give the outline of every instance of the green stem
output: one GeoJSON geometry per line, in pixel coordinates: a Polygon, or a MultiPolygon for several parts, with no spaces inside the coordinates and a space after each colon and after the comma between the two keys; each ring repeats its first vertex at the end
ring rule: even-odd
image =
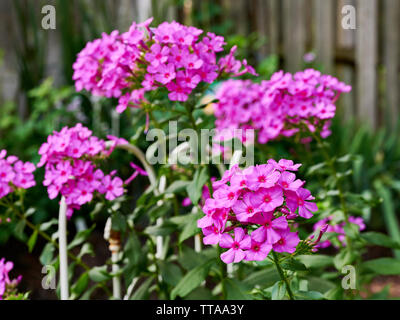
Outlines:
{"type": "MultiPolygon", "coordinates": [[[[322,152],[325,158],[325,159],[331,170],[331,172],[334,177],[338,190],[339,194],[339,198],[342,210],[345,220],[346,224],[349,224],[349,215],[345,199],[343,187],[340,180],[337,175],[337,171],[334,164],[334,160],[330,157],[329,153],[326,147],[318,135],[313,132],[310,131],[313,137],[316,141],[322,152]]],[[[347,235],[346,236],[346,242],[350,251],[352,251],[352,242],[351,238],[347,235]]]]}
{"type": "Polygon", "coordinates": [[[280,276],[281,280],[285,283],[288,295],[290,299],[291,300],[295,300],[287,278],[284,271],[283,270],[280,265],[279,259],[276,253],[272,249],[272,253],[276,267],[280,276]]]}

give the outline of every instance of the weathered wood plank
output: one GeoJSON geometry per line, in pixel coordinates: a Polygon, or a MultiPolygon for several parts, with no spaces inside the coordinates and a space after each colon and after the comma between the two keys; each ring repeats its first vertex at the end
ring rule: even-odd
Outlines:
{"type": "Polygon", "coordinates": [[[315,22],[314,27],[315,25],[315,37],[316,61],[323,65],[323,71],[327,73],[333,73],[334,53],[334,20],[335,14],[334,5],[334,1],[328,1],[314,0],[313,3],[315,22]]]}
{"type": "MultiPolygon", "coordinates": [[[[338,63],[336,70],[338,76],[340,80],[348,84],[354,84],[355,76],[355,30],[349,29],[344,29],[341,22],[343,17],[342,8],[347,5],[355,6],[355,0],[337,0],[336,16],[337,18],[335,23],[336,27],[336,63],[338,63]]],[[[355,92],[356,88],[353,87],[353,90],[349,93],[342,96],[339,101],[339,112],[345,121],[353,120],[356,115],[356,103],[355,92]]]]}
{"type": "Polygon", "coordinates": [[[284,49],[285,69],[290,72],[294,72],[301,69],[303,62],[303,58],[305,51],[306,30],[305,25],[305,0],[298,0],[294,1],[290,0],[283,0],[283,11],[284,31],[284,49]]]}
{"type": "Polygon", "coordinates": [[[385,0],[384,5],[384,29],[383,33],[384,37],[384,57],[386,85],[385,89],[386,95],[385,99],[387,108],[386,109],[385,115],[392,127],[396,125],[399,118],[399,102],[400,104],[399,95],[400,85],[399,72],[400,46],[399,42],[400,40],[399,36],[400,24],[400,0],[385,0]]]}
{"type": "Polygon", "coordinates": [[[358,120],[362,123],[369,124],[372,128],[376,128],[377,124],[376,112],[377,102],[377,29],[377,0],[357,0],[357,20],[356,41],[357,91],[357,110],[358,120]]]}

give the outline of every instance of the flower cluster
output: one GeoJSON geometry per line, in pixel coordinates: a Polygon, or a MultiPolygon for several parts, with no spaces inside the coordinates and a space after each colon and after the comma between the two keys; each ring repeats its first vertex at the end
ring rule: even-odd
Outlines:
{"type": "Polygon", "coordinates": [[[4,298],[6,293],[14,291],[15,287],[18,285],[22,278],[21,274],[20,276],[19,276],[15,279],[11,280],[9,274],[9,273],[13,268],[14,266],[12,262],[6,262],[4,258],[3,258],[1,259],[0,260],[0,301],[4,298]]]}
{"type": "Polygon", "coordinates": [[[234,58],[236,47],[233,47],[231,51],[227,56],[217,60],[217,53],[222,51],[225,44],[223,37],[209,32],[201,38],[203,31],[194,27],[182,25],[176,22],[165,22],[154,28],[149,28],[152,18],[141,24],[133,23],[128,32],[120,34],[116,29],[110,35],[103,33],[101,38],[88,43],[84,49],[79,53],[76,61],[73,66],[75,85],[78,91],[85,89],[91,92],[95,95],[119,98],[118,112],[122,112],[128,107],[139,107],[145,100],[144,93],[161,87],[167,89],[169,99],[173,101],[186,101],[190,93],[202,82],[211,83],[221,74],[230,74],[237,76],[247,72],[255,74],[254,69],[247,65],[247,61],[239,61],[234,58]]]}
{"type": "Polygon", "coordinates": [[[104,193],[107,200],[112,200],[120,196],[124,193],[123,182],[120,178],[115,176],[116,172],[114,171],[107,175],[97,167],[96,160],[100,160],[109,156],[118,143],[125,143],[125,141],[114,137],[109,137],[112,142],[112,148],[107,148],[105,141],[93,136],[91,131],[79,123],[73,128],[64,127],[60,132],[55,132],[47,138],[47,142],[43,144],[39,150],[41,157],[38,167],[45,166],[45,177],[43,184],[47,187],[49,198],[54,199],[60,194],[65,197],[68,208],[68,217],[72,215],[74,209],[79,209],[82,205],[91,201],[95,192],[104,193]]]}
{"type": "MultiPolygon", "coordinates": [[[[346,234],[344,228],[347,222],[335,223],[333,215],[323,219],[314,224],[313,230],[316,230],[322,226],[327,225],[326,233],[329,239],[331,235],[335,234],[337,239],[339,243],[332,243],[332,241],[327,239],[325,241],[324,239],[316,245],[316,248],[326,248],[332,245],[338,248],[338,244],[341,244],[342,246],[346,246],[346,234]]],[[[359,231],[363,231],[366,227],[364,221],[362,217],[358,217],[350,216],[349,219],[349,223],[357,225],[359,229],[359,231]]]]}
{"type": "Polygon", "coordinates": [[[35,182],[33,173],[35,170],[35,165],[29,162],[23,162],[15,156],[7,156],[7,150],[0,150],[0,199],[6,196],[14,191],[19,188],[23,189],[27,189],[35,186],[35,182]]]}
{"type": "Polygon", "coordinates": [[[311,218],[317,207],[309,190],[302,188],[305,182],[296,178],[294,171],[298,170],[301,164],[295,164],[290,160],[281,159],[278,163],[271,158],[267,164],[252,166],[242,170],[236,165],[224,173],[222,179],[213,183],[213,193],[212,198],[207,199],[203,208],[205,216],[198,221],[198,227],[202,229],[204,236],[203,240],[204,244],[219,244],[220,247],[230,249],[221,255],[221,259],[227,264],[243,260],[252,261],[265,259],[270,251],[294,253],[300,240],[297,233],[291,231],[290,221],[300,216],[306,219],[311,218]]]}
{"type": "Polygon", "coordinates": [[[223,83],[216,93],[216,97],[219,101],[215,106],[216,126],[218,130],[229,129],[254,129],[258,131],[258,143],[266,143],[281,136],[290,137],[300,130],[301,125],[307,126],[310,131],[314,132],[317,128],[321,128],[321,136],[324,138],[330,135],[330,119],[334,117],[336,109],[335,103],[341,93],[350,91],[351,87],[341,82],[337,79],[329,75],[324,75],[312,68],[293,74],[280,71],[276,73],[269,80],[255,83],[249,80],[229,80],[223,83]]]}

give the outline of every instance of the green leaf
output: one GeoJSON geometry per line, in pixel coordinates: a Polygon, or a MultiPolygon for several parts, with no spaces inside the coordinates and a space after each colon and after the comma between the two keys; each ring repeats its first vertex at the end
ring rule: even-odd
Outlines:
{"type": "Polygon", "coordinates": [[[308,283],[308,289],[312,291],[317,291],[323,293],[328,292],[326,291],[330,290],[335,287],[334,283],[320,277],[316,277],[310,276],[312,277],[307,277],[308,283]]]}
{"type": "Polygon", "coordinates": [[[253,287],[257,285],[258,285],[264,288],[272,286],[275,283],[280,279],[279,274],[274,265],[265,269],[251,273],[250,274],[247,278],[245,278],[243,282],[253,287]]]}
{"type": "Polygon", "coordinates": [[[306,271],[307,269],[307,267],[301,262],[295,259],[291,259],[293,258],[286,260],[285,261],[281,263],[281,265],[284,269],[294,271],[306,271]]]}
{"type": "Polygon", "coordinates": [[[347,223],[349,224],[344,224],[346,225],[342,228],[344,229],[346,235],[348,236],[352,239],[356,239],[358,237],[359,233],[359,226],[353,223],[347,223]]]}
{"type": "Polygon", "coordinates": [[[147,227],[144,231],[147,234],[154,236],[164,236],[168,235],[172,233],[176,230],[176,225],[173,223],[167,220],[160,225],[155,225],[147,227]]]}
{"type": "Polygon", "coordinates": [[[58,220],[54,218],[47,222],[43,223],[40,225],[40,229],[41,231],[45,231],[49,229],[50,227],[54,225],[58,225],[58,220]]]}
{"type": "Polygon", "coordinates": [[[191,270],[186,274],[172,291],[171,294],[171,299],[175,299],[177,296],[184,297],[187,295],[197,287],[205,280],[212,265],[215,261],[215,259],[211,259],[191,270]]]}
{"type": "Polygon", "coordinates": [[[97,282],[102,282],[111,279],[111,277],[109,273],[107,271],[107,266],[103,265],[105,266],[101,266],[93,267],[89,272],[89,276],[92,281],[97,282]]]}
{"type": "Polygon", "coordinates": [[[55,249],[54,245],[51,243],[47,243],[43,249],[39,259],[42,265],[49,265],[53,259],[53,256],[55,249]]]}
{"type": "Polygon", "coordinates": [[[202,194],[202,189],[203,187],[206,183],[208,179],[208,170],[207,166],[197,170],[194,176],[193,181],[188,184],[186,188],[190,199],[191,199],[192,203],[196,205],[200,199],[202,194]]]}
{"type": "Polygon", "coordinates": [[[334,261],[333,261],[335,266],[338,271],[341,271],[343,267],[344,266],[352,263],[355,257],[354,256],[350,250],[347,249],[349,248],[346,248],[341,251],[334,257],[334,261]]]}
{"type": "Polygon", "coordinates": [[[370,244],[386,247],[396,249],[400,249],[400,243],[391,239],[391,238],[386,235],[382,233],[376,232],[371,232],[373,231],[369,232],[361,233],[361,238],[365,240],[370,244]]]}
{"type": "Polygon", "coordinates": [[[123,232],[125,232],[127,228],[127,224],[125,216],[123,215],[119,212],[114,212],[111,217],[112,221],[112,229],[116,231],[123,232]]]}
{"type": "Polygon", "coordinates": [[[276,282],[272,289],[271,301],[272,300],[281,300],[285,297],[286,291],[286,287],[284,282],[283,281],[279,281],[277,282],[276,282]]]}
{"type": "Polygon", "coordinates": [[[182,267],[186,270],[190,270],[202,264],[207,258],[203,251],[200,253],[196,252],[191,248],[185,245],[182,245],[182,251],[178,259],[179,262],[182,267]]]}
{"type": "Polygon", "coordinates": [[[150,277],[146,279],[137,290],[136,289],[134,293],[130,298],[130,300],[142,300],[146,299],[149,295],[150,294],[149,287],[151,286],[153,279],[153,277],[150,277]]]}
{"type": "Polygon", "coordinates": [[[183,229],[179,236],[179,243],[181,243],[187,239],[197,234],[200,230],[197,226],[197,222],[204,214],[201,212],[199,212],[195,214],[189,214],[183,229]]]}
{"type": "Polygon", "coordinates": [[[322,163],[317,164],[310,167],[309,168],[307,174],[307,175],[311,175],[316,172],[320,171],[320,169],[324,168],[326,166],[326,162],[322,162],[322,163]]]}
{"type": "Polygon", "coordinates": [[[38,230],[35,230],[30,237],[27,244],[28,246],[28,251],[31,253],[36,243],[38,235],[38,230]]]}
{"type": "Polygon", "coordinates": [[[315,291],[297,291],[295,295],[296,298],[302,300],[320,300],[324,299],[324,295],[322,293],[315,291]]]}
{"type": "Polygon", "coordinates": [[[86,241],[89,237],[92,231],[94,230],[95,226],[94,224],[91,228],[84,230],[78,232],[74,238],[69,244],[68,246],[68,250],[69,250],[81,244],[86,241]]]}
{"type": "Polygon", "coordinates": [[[175,286],[177,285],[182,278],[182,272],[180,268],[175,264],[174,263],[160,260],[161,261],[158,261],[160,272],[163,280],[170,285],[175,286]]]}
{"type": "MultiPolygon", "coordinates": [[[[397,218],[394,206],[394,203],[391,192],[386,188],[385,188],[380,180],[376,180],[374,184],[375,187],[379,196],[383,199],[382,206],[383,211],[384,215],[384,220],[389,234],[392,239],[400,243],[400,231],[399,222],[397,218]]],[[[400,250],[394,250],[394,254],[396,258],[400,259],[400,250]]]]}
{"type": "Polygon", "coordinates": [[[252,296],[248,293],[246,292],[249,292],[251,288],[243,283],[235,279],[233,279],[225,278],[223,281],[223,285],[225,288],[227,294],[226,299],[229,300],[251,300],[252,296]]]}
{"type": "Polygon", "coordinates": [[[75,284],[71,287],[72,297],[74,299],[79,297],[87,287],[89,283],[89,277],[88,272],[84,272],[79,278],[75,284]]]}
{"type": "Polygon", "coordinates": [[[22,240],[23,240],[27,239],[25,237],[24,231],[26,224],[25,220],[23,220],[21,219],[17,224],[14,230],[16,237],[22,240]]]}
{"type": "Polygon", "coordinates": [[[399,259],[389,258],[377,258],[379,259],[370,260],[363,263],[363,267],[372,271],[380,275],[400,275],[400,261],[399,259]]]}
{"type": "Polygon", "coordinates": [[[328,266],[333,265],[333,258],[330,256],[319,254],[317,255],[300,255],[296,257],[308,268],[324,268],[328,266]]]}
{"type": "Polygon", "coordinates": [[[81,258],[85,255],[88,254],[92,256],[94,256],[95,255],[92,244],[88,243],[84,243],[82,247],[78,256],[80,258],[81,258]]]}
{"type": "Polygon", "coordinates": [[[173,183],[169,185],[165,192],[166,193],[171,193],[175,194],[184,191],[190,183],[189,181],[177,180],[179,181],[174,181],[173,183]]]}

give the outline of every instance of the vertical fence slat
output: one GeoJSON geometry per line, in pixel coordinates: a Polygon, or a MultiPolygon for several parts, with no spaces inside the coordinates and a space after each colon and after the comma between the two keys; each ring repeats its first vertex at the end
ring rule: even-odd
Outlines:
{"type": "Polygon", "coordinates": [[[279,24],[279,5],[278,0],[267,0],[268,18],[268,49],[270,54],[278,54],[279,46],[279,29],[280,31],[279,24]]]}
{"type": "Polygon", "coordinates": [[[243,36],[247,35],[248,28],[247,21],[247,13],[246,6],[248,5],[246,0],[237,0],[233,1],[229,1],[230,3],[230,20],[231,18],[234,25],[234,29],[235,33],[237,33],[243,36]]]}
{"type": "Polygon", "coordinates": [[[305,51],[305,41],[306,37],[305,26],[305,0],[298,0],[294,1],[290,0],[283,0],[284,40],[284,49],[285,67],[286,71],[293,72],[300,70],[302,66],[302,61],[305,51]]]}
{"type": "Polygon", "coordinates": [[[376,116],[377,94],[377,38],[377,0],[357,0],[357,18],[356,43],[357,77],[357,109],[358,120],[362,123],[368,123],[372,128],[376,128],[377,124],[376,116]]]}
{"type": "MultiPolygon", "coordinates": [[[[355,30],[349,29],[345,29],[342,27],[341,20],[343,18],[342,13],[342,8],[346,5],[351,5],[355,7],[355,0],[338,0],[337,4],[336,13],[336,42],[336,49],[338,49],[342,52],[345,51],[350,52],[355,50],[355,30]]],[[[355,99],[355,87],[351,92],[342,96],[339,101],[339,112],[346,122],[355,118],[355,99]]],[[[336,70],[337,70],[337,74],[340,80],[348,84],[353,84],[355,77],[355,70],[353,66],[348,64],[338,64],[336,70]]]]}
{"type": "Polygon", "coordinates": [[[261,47],[259,51],[259,58],[262,59],[268,54],[268,44],[270,40],[268,33],[268,5],[267,1],[260,0],[256,0],[255,5],[256,9],[256,13],[257,31],[260,36],[261,37],[265,39],[265,42],[261,47]]]}
{"type": "Polygon", "coordinates": [[[387,108],[385,114],[386,118],[390,119],[390,123],[393,127],[397,123],[399,115],[399,92],[400,88],[399,73],[399,62],[400,54],[399,45],[400,9],[400,0],[385,0],[384,5],[384,58],[386,77],[386,84],[385,88],[386,96],[386,104],[387,108]]]}
{"type": "Polygon", "coordinates": [[[17,41],[15,30],[15,14],[12,9],[13,5],[11,0],[5,0],[0,2],[0,47],[3,54],[3,60],[0,64],[0,103],[3,99],[6,101],[15,99],[18,89],[18,74],[16,68],[16,61],[15,54],[13,54],[13,41],[17,41]],[[12,11],[10,15],[10,10],[12,11]]]}
{"type": "Polygon", "coordinates": [[[315,46],[317,57],[317,62],[322,64],[324,72],[328,73],[332,73],[333,68],[334,50],[334,1],[328,1],[314,0],[313,3],[315,22],[315,46]]]}

